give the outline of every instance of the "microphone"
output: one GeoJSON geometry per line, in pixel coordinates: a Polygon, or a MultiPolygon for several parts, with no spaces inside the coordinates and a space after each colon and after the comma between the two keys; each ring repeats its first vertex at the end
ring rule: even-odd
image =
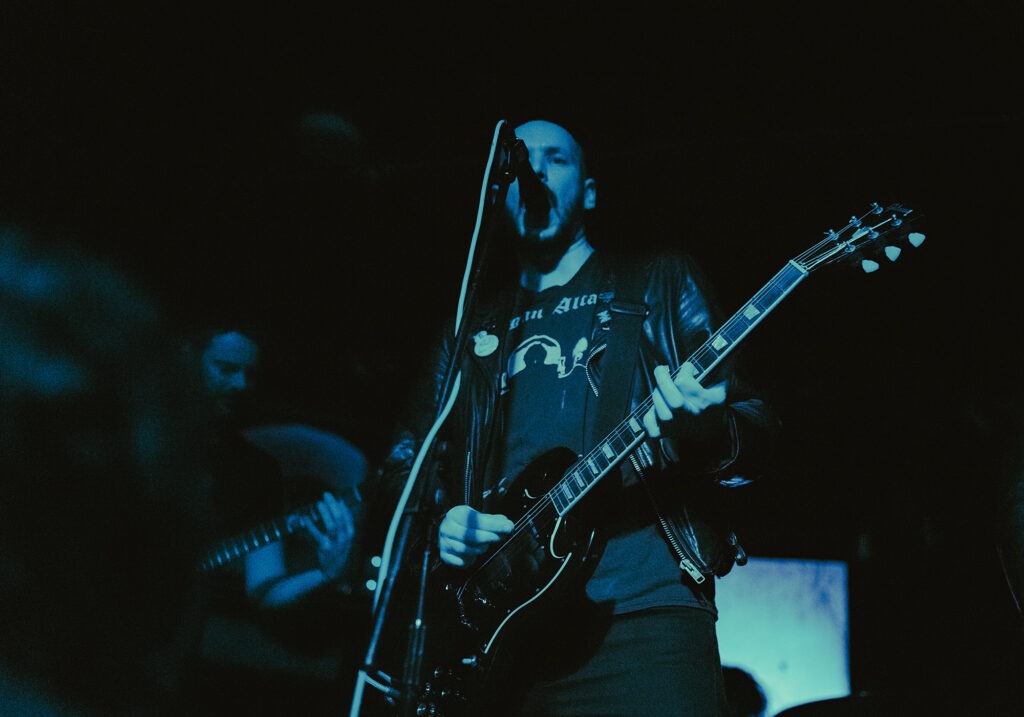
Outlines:
{"type": "Polygon", "coordinates": [[[529,152],[524,142],[516,137],[510,152],[510,158],[512,174],[518,179],[520,196],[526,210],[526,223],[536,226],[547,226],[551,206],[547,191],[542,182],[532,169],[529,160],[529,152]]]}

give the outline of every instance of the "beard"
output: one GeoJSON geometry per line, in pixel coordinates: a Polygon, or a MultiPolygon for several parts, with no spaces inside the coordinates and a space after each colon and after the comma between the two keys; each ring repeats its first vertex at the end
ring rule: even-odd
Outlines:
{"type": "Polygon", "coordinates": [[[512,244],[521,265],[531,267],[543,273],[553,270],[567,250],[583,233],[581,212],[573,212],[570,216],[559,222],[555,234],[542,237],[541,233],[548,228],[527,225],[520,231],[512,217],[506,216],[506,226],[512,239],[512,244]]]}

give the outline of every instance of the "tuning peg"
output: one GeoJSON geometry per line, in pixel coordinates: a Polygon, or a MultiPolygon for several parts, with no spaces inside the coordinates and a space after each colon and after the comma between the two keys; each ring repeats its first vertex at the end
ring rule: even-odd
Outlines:
{"type": "Polygon", "coordinates": [[[910,232],[907,237],[910,244],[915,247],[919,247],[924,242],[926,237],[924,234],[917,232],[910,232]]]}
{"type": "Polygon", "coordinates": [[[901,251],[899,247],[889,245],[884,247],[884,252],[887,258],[891,261],[896,261],[900,255],[901,251]]]}
{"type": "Polygon", "coordinates": [[[863,259],[861,263],[862,268],[865,273],[871,273],[877,271],[880,267],[879,263],[869,259],[863,259]]]}

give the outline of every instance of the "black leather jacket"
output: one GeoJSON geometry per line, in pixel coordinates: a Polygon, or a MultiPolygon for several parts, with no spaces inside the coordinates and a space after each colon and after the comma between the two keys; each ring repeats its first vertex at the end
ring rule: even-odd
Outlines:
{"type": "MultiPolygon", "coordinates": [[[[652,499],[652,520],[657,520],[681,567],[699,584],[712,575],[725,575],[735,562],[746,561],[724,509],[722,494],[759,476],[778,426],[775,418],[761,400],[751,394],[736,374],[733,355],[728,355],[702,383],[727,382],[727,403],[707,409],[698,417],[675,418],[656,441],[646,437],[620,464],[622,481],[628,485],[642,480],[652,499]]],[[[506,358],[504,350],[476,351],[474,337],[503,336],[508,317],[500,313],[511,296],[499,294],[498,300],[480,302],[480,308],[466,319],[469,338],[460,371],[457,399],[438,434],[437,451],[439,469],[434,477],[444,488],[439,512],[462,502],[483,509],[493,508],[493,492],[485,500],[483,486],[497,483],[485,475],[490,438],[500,432],[500,382],[506,358]]],[[[631,400],[631,410],[650,397],[654,387],[653,368],[664,363],[674,370],[710,338],[723,320],[700,271],[686,254],[659,254],[641,259],[639,275],[648,314],[643,324],[631,400]]],[[[600,393],[602,363],[616,283],[615,260],[606,260],[596,252],[589,260],[600,262],[601,287],[586,367],[592,402],[600,393]]],[[[454,349],[454,332],[448,329],[431,364],[431,372],[417,396],[411,415],[421,420],[437,416],[445,373],[454,349]]],[[[401,432],[382,471],[394,494],[407,475],[429,426],[412,420],[401,432]]]]}

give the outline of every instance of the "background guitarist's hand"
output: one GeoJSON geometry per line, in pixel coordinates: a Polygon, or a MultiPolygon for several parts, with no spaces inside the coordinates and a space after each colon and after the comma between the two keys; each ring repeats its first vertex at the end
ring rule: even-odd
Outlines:
{"type": "Polygon", "coordinates": [[[674,380],[666,365],[659,365],[654,370],[656,386],[652,394],[653,407],[643,416],[643,424],[650,438],[658,438],[662,433],[661,424],[671,421],[675,412],[681,410],[693,415],[697,415],[710,406],[724,403],[726,396],[726,390],[724,382],[705,389],[694,377],[696,370],[690,362],[684,362],[674,380]]]}
{"type": "Polygon", "coordinates": [[[439,527],[439,551],[441,559],[447,564],[458,567],[465,567],[470,565],[494,543],[500,540],[512,530],[514,523],[504,515],[483,513],[474,509],[467,505],[460,505],[448,510],[439,527]]]}
{"type": "Polygon", "coordinates": [[[325,492],[322,499],[317,503],[317,508],[324,530],[319,529],[309,518],[302,518],[302,527],[317,546],[317,553],[321,571],[328,580],[335,580],[342,574],[351,547],[355,529],[353,517],[347,505],[329,492],[325,492]]]}

